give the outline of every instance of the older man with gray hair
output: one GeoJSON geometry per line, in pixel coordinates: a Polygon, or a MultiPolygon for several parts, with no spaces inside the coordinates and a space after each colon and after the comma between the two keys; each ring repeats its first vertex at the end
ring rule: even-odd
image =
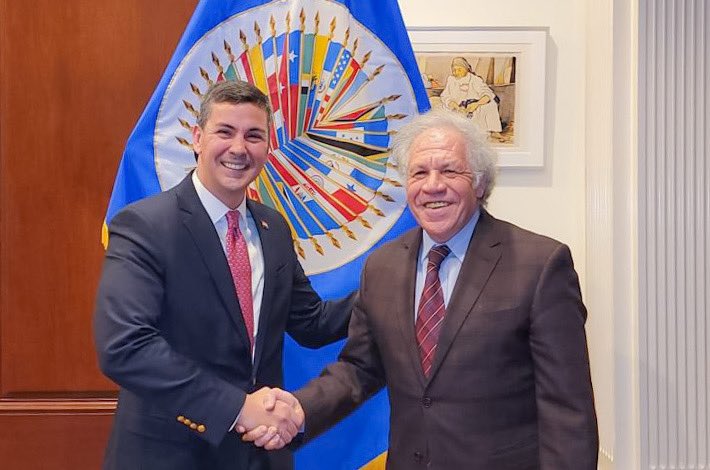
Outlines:
{"type": "MultiPolygon", "coordinates": [[[[337,362],[325,368],[322,375],[295,393],[305,412],[305,437],[318,435],[386,385],[391,407],[388,470],[434,469],[503,470],[596,470],[598,438],[584,326],[586,314],[570,252],[566,245],[492,217],[484,208],[495,181],[495,154],[487,145],[485,135],[463,116],[445,110],[417,117],[398,133],[392,153],[406,179],[408,206],[421,225],[370,254],[362,274],[360,292],[351,319],[348,341],[337,362]]],[[[263,426],[244,436],[270,448],[279,440],[263,426]]]]}

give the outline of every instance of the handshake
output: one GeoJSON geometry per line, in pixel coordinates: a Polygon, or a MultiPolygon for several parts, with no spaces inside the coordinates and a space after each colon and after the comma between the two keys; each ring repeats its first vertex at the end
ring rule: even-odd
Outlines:
{"type": "Polygon", "coordinates": [[[302,430],[305,417],[304,412],[297,399],[290,393],[277,388],[264,387],[259,390],[247,396],[234,429],[242,435],[242,439],[246,442],[252,442],[257,446],[269,450],[280,449],[289,444],[295,435],[302,430]]]}

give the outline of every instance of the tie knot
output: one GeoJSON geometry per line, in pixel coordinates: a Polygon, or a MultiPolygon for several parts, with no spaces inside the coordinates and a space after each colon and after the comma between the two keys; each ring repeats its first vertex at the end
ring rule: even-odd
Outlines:
{"type": "Polygon", "coordinates": [[[428,254],[428,262],[435,267],[434,268],[438,269],[443,261],[448,255],[450,252],[450,248],[446,245],[437,245],[432,247],[428,254]]]}
{"type": "Polygon", "coordinates": [[[239,230],[239,211],[237,210],[231,210],[226,213],[226,215],[228,226],[228,230],[239,230]]]}

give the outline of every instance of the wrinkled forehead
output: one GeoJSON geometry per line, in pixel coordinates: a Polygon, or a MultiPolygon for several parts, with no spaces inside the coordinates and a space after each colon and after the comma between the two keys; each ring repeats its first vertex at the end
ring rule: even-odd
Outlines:
{"type": "Polygon", "coordinates": [[[466,153],[466,143],[464,138],[457,130],[448,128],[430,128],[418,135],[413,141],[409,150],[410,164],[411,165],[420,160],[429,160],[433,158],[449,161],[460,161],[467,164],[466,153]]]}

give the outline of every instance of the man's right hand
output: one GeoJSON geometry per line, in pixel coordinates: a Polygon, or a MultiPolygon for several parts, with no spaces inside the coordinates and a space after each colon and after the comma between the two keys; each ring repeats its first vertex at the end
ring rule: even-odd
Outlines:
{"type": "Polygon", "coordinates": [[[248,395],[235,428],[238,433],[246,433],[241,437],[245,441],[249,441],[260,447],[270,450],[279,449],[288,444],[299,431],[303,425],[304,419],[304,413],[297,399],[291,394],[281,389],[264,387],[258,391],[248,395]]]}
{"type": "Polygon", "coordinates": [[[246,441],[252,441],[256,444],[269,450],[280,448],[288,444],[298,432],[303,425],[304,417],[303,411],[295,397],[289,393],[279,389],[272,389],[265,387],[249,395],[248,393],[235,428],[240,433],[248,432],[242,437],[246,441]]]}
{"type": "MultiPolygon", "coordinates": [[[[253,427],[244,426],[237,422],[237,432],[244,433],[241,439],[247,442],[252,442],[257,446],[269,450],[280,449],[289,443],[295,435],[303,426],[304,416],[303,409],[297,399],[289,393],[283,390],[276,388],[270,389],[266,388],[262,388],[259,392],[262,399],[262,405],[265,411],[274,413],[281,412],[290,409],[292,416],[296,419],[291,422],[296,425],[296,432],[290,435],[284,435],[282,429],[276,426],[265,422],[253,427]]],[[[294,429],[289,427],[288,432],[294,429]]]]}

